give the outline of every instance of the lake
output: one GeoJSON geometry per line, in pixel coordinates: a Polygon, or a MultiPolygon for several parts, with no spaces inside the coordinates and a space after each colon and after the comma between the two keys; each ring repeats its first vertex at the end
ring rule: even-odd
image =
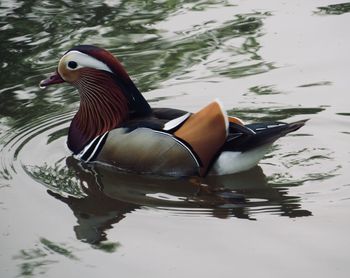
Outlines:
{"type": "Polygon", "coordinates": [[[0,277],[95,277],[99,276],[140,277],[323,277],[348,277],[350,270],[350,101],[349,93],[350,43],[350,3],[330,0],[290,1],[219,1],[213,0],[191,1],[170,0],[156,1],[126,1],[120,0],[90,1],[35,1],[3,0],[0,5],[0,221],[0,277]],[[59,59],[65,51],[77,44],[94,44],[109,50],[120,59],[143,94],[153,107],[171,107],[195,112],[217,97],[222,101],[228,114],[242,118],[245,122],[309,120],[303,128],[278,140],[257,167],[239,174],[201,178],[172,178],[144,176],[83,164],[74,159],[66,146],[66,136],[69,124],[79,105],[79,97],[74,88],[67,85],[53,86],[44,91],[39,88],[39,82],[55,70],[59,59]]]}

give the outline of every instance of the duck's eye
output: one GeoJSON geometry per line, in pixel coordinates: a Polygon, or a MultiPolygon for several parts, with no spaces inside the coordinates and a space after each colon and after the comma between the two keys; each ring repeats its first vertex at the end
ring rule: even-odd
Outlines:
{"type": "Polygon", "coordinates": [[[67,65],[68,65],[68,68],[72,69],[76,69],[78,66],[77,62],[73,61],[69,61],[67,65]]]}

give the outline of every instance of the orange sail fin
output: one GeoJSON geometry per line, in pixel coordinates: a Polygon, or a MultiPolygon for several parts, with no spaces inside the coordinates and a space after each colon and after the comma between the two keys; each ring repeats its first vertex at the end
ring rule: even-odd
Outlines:
{"type": "Polygon", "coordinates": [[[214,101],[198,112],[191,115],[188,119],[174,134],[176,136],[189,144],[201,160],[202,166],[200,171],[202,176],[206,174],[207,170],[215,156],[226,140],[228,131],[228,118],[223,110],[221,105],[218,101],[214,101]]]}

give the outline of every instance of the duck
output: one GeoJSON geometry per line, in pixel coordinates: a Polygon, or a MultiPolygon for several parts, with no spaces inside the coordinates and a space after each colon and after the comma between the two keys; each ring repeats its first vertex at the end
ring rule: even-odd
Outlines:
{"type": "Polygon", "coordinates": [[[117,168],[119,170],[141,174],[182,177],[187,176],[227,175],[245,171],[257,165],[277,139],[299,129],[305,124],[306,120],[295,121],[291,123],[281,122],[267,122],[246,124],[240,118],[227,115],[220,101],[216,99],[196,112],[190,112],[174,108],[152,108],[135,84],[119,60],[112,53],[105,49],[94,45],[77,45],[66,51],[59,61],[55,72],[39,84],[41,88],[63,83],[67,83],[75,87],[79,93],[80,103],[79,107],[69,126],[67,140],[67,145],[75,158],[87,163],[96,163],[117,168]]]}

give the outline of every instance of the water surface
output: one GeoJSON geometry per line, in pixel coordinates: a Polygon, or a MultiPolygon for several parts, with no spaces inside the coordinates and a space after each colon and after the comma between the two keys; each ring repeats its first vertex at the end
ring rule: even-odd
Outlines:
{"type": "Polygon", "coordinates": [[[346,28],[350,23],[350,3],[330,0],[308,1],[116,1],[2,1],[0,5],[0,210],[1,228],[0,277],[57,277],[114,275],[128,277],[207,277],[236,275],[242,277],[307,277],[313,275],[320,277],[347,277],[350,270],[350,222],[350,146],[349,55],[350,39],[346,28]],[[242,118],[247,122],[275,120],[289,121],[310,119],[302,129],[279,140],[258,166],[244,173],[220,177],[171,179],[119,173],[99,166],[81,164],[73,158],[65,145],[67,129],[79,103],[78,94],[68,85],[40,90],[37,83],[55,69],[59,57],[68,49],[77,44],[97,44],[116,54],[152,106],[179,108],[195,112],[215,98],[221,99],[228,113],[242,118]]]}

